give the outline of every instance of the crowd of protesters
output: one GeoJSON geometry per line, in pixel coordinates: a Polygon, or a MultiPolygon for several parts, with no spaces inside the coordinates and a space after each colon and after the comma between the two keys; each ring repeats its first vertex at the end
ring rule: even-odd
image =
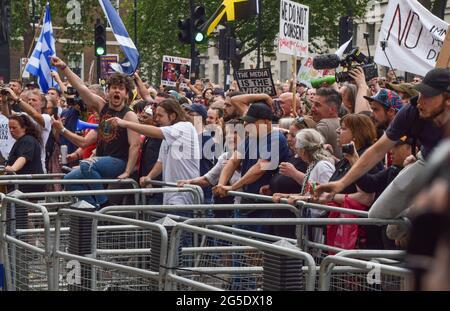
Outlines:
{"type": "MultiPolygon", "coordinates": [[[[416,76],[410,84],[392,74],[367,81],[362,70],[358,68],[351,71],[352,81],[312,89],[300,82],[295,86],[289,83],[276,85],[277,96],[241,93],[235,81],[226,92],[221,86],[197,80],[179,79],[174,87],[151,87],[136,73],[131,77],[113,73],[104,89],[99,85],[86,85],[61,59],[54,57],[52,62],[67,79],[64,83],[57,72],[52,73],[60,87],[43,94],[32,84],[23,87],[21,80],[12,80],[1,89],[1,152],[7,173],[28,174],[61,172],[61,145],[68,147],[67,164],[71,169],[64,179],[90,179],[133,178],[143,187],[153,187],[147,180],[199,185],[204,191],[206,204],[237,203],[247,204],[264,203],[254,199],[229,196],[230,190],[272,196],[274,203],[286,197],[291,205],[298,201],[317,203],[369,212],[369,217],[386,219],[405,217],[412,219],[412,229],[395,226],[382,227],[349,225],[351,229],[343,231],[338,225],[310,229],[311,240],[346,249],[360,248],[383,249],[408,248],[413,267],[417,256],[437,256],[448,265],[450,256],[449,177],[450,154],[448,144],[450,112],[450,71],[446,69],[433,69],[424,78],[416,76]],[[98,125],[97,129],[77,130],[79,120],[98,125]],[[421,236],[420,228],[430,231],[421,236]]],[[[237,210],[232,213],[220,211],[211,216],[220,217],[285,218],[294,216],[290,212],[277,210],[237,210]]],[[[147,197],[147,204],[185,205],[194,203],[194,197],[187,191],[147,197]]],[[[267,226],[251,225],[244,229],[295,238],[295,228],[287,226],[267,226]]],[[[303,217],[351,217],[340,213],[306,209],[303,217]]],[[[111,204],[109,196],[82,198],[98,208],[111,204]]],[[[68,190],[103,189],[102,185],[80,185],[67,185],[68,190]]],[[[427,279],[436,271],[430,271],[424,277],[422,288],[432,287],[427,279]]],[[[43,189],[23,186],[21,191],[38,191],[43,189]]]]}

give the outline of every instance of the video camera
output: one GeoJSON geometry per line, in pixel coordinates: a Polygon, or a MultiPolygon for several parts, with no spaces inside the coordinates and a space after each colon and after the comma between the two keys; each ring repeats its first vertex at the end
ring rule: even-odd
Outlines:
{"type": "Polygon", "coordinates": [[[314,69],[319,70],[330,69],[334,69],[340,66],[344,69],[342,72],[336,73],[336,82],[348,82],[353,80],[349,74],[349,70],[350,71],[357,67],[361,67],[363,69],[365,76],[367,82],[374,78],[378,76],[378,68],[376,64],[372,62],[370,58],[369,58],[358,49],[360,48],[354,48],[344,59],[340,59],[338,55],[334,54],[328,54],[316,56],[313,60],[313,65],[314,69]]]}
{"type": "Polygon", "coordinates": [[[82,99],[81,99],[77,90],[73,87],[67,87],[66,94],[67,95],[71,97],[66,97],[66,102],[68,106],[74,106],[78,105],[79,106],[81,111],[86,111],[87,109],[85,104],[82,99]]]}

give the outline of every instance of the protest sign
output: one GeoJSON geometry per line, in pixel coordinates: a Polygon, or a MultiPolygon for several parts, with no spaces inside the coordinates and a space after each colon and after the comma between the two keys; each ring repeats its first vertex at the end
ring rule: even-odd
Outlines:
{"type": "Polygon", "coordinates": [[[118,61],[118,55],[103,55],[105,56],[100,56],[100,66],[101,70],[100,71],[100,75],[101,79],[108,79],[115,71],[111,68],[111,64],[119,62],[118,61]]]}
{"type": "Polygon", "coordinates": [[[191,59],[184,58],[171,56],[167,56],[163,56],[162,71],[161,80],[161,84],[167,86],[176,86],[177,81],[181,75],[186,79],[190,79],[191,59]]]}
{"type": "Polygon", "coordinates": [[[271,72],[269,68],[265,69],[259,69],[239,70],[235,72],[235,79],[237,80],[239,88],[242,92],[249,94],[255,94],[264,93],[272,96],[276,95],[275,87],[273,81],[271,72]]]}
{"type": "Polygon", "coordinates": [[[286,54],[298,57],[305,57],[308,53],[308,37],[309,15],[309,7],[287,0],[281,0],[280,5],[280,21],[279,40],[278,44],[280,53],[286,54]]]}
{"type": "Polygon", "coordinates": [[[376,63],[384,66],[389,67],[389,59],[394,69],[401,70],[424,76],[427,72],[435,67],[437,59],[445,38],[449,24],[435,16],[425,8],[416,0],[390,0],[385,15],[381,28],[375,59],[376,63]],[[387,58],[381,46],[381,40],[387,43],[385,50],[387,58]]]}
{"type": "Polygon", "coordinates": [[[297,81],[305,85],[310,88],[312,88],[311,84],[311,80],[317,79],[330,74],[334,74],[335,70],[330,69],[322,70],[318,70],[314,69],[313,64],[313,60],[315,56],[316,55],[311,55],[307,57],[303,59],[302,58],[301,66],[299,69],[297,77],[297,81]]]}
{"type": "Polygon", "coordinates": [[[450,25],[447,30],[447,34],[444,41],[443,45],[437,60],[436,65],[437,68],[449,68],[450,70],[450,25]]]}

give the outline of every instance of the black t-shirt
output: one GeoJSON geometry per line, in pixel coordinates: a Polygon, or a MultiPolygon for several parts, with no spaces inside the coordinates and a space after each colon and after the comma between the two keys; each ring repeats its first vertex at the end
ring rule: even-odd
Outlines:
{"type": "MultiPolygon", "coordinates": [[[[295,181],[293,178],[285,176],[279,173],[275,174],[270,181],[270,188],[273,193],[300,193],[301,191],[302,185],[295,181]]],[[[295,154],[292,154],[287,162],[293,164],[296,169],[304,173],[306,172],[308,166],[306,162],[302,161],[301,158],[295,156],[295,154]]]]}
{"type": "MultiPolygon", "coordinates": [[[[340,180],[351,168],[351,166],[348,160],[344,158],[335,165],[335,171],[329,180],[330,182],[340,180]]],[[[345,194],[349,194],[356,193],[357,191],[356,184],[358,181],[355,183],[353,183],[348,186],[342,191],[339,193],[345,194]]],[[[378,162],[378,164],[373,167],[368,173],[370,174],[374,174],[379,172],[380,171],[384,169],[382,162],[378,162]]],[[[368,148],[369,147],[364,147],[357,151],[360,157],[368,148]]]]}
{"type": "MultiPolygon", "coordinates": [[[[163,140],[161,139],[146,137],[146,138],[142,147],[141,161],[140,162],[139,177],[146,176],[150,172],[157,161],[159,156],[160,147],[163,140]]],[[[155,180],[162,180],[162,175],[160,174],[155,180]]]]}
{"type": "Polygon", "coordinates": [[[7,161],[7,165],[13,165],[18,158],[23,157],[26,159],[26,163],[22,169],[16,172],[18,174],[43,174],[43,171],[41,159],[41,146],[36,138],[32,136],[28,135],[24,135],[16,141],[12,148],[7,161]]]}
{"type": "Polygon", "coordinates": [[[99,156],[109,156],[121,159],[127,162],[128,160],[129,146],[127,128],[113,127],[107,120],[113,117],[118,117],[123,119],[127,112],[131,111],[127,105],[120,111],[116,111],[109,108],[109,104],[107,103],[100,113],[100,121],[98,131],[96,155],[99,156]]]}
{"type": "Polygon", "coordinates": [[[391,123],[386,131],[386,135],[390,140],[397,141],[405,135],[411,138],[416,138],[421,145],[422,156],[426,159],[433,149],[439,143],[443,136],[443,132],[441,128],[436,127],[432,121],[424,120],[420,118],[417,103],[418,97],[416,97],[410,100],[410,104],[405,106],[397,113],[395,118],[391,123]]]}

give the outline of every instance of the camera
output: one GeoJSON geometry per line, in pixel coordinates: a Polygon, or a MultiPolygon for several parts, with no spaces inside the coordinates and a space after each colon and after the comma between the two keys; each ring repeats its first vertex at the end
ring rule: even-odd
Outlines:
{"type": "Polygon", "coordinates": [[[353,154],[355,152],[354,147],[355,146],[351,143],[347,144],[342,145],[342,153],[349,154],[353,154]]]}
{"type": "Polygon", "coordinates": [[[316,56],[313,60],[313,67],[317,70],[328,69],[332,69],[336,68],[340,66],[344,69],[342,72],[336,73],[336,82],[347,82],[353,80],[349,74],[349,72],[357,67],[361,67],[365,75],[366,81],[369,81],[374,78],[378,76],[378,68],[376,64],[368,57],[359,50],[359,48],[355,48],[348,54],[347,54],[345,58],[341,59],[337,55],[333,54],[329,54],[316,56]]]}
{"type": "Polygon", "coordinates": [[[78,105],[79,106],[81,111],[85,111],[87,110],[85,105],[81,98],[80,97],[78,91],[73,87],[67,87],[66,94],[67,95],[71,97],[66,97],[66,102],[68,106],[74,106],[78,105]]]}

